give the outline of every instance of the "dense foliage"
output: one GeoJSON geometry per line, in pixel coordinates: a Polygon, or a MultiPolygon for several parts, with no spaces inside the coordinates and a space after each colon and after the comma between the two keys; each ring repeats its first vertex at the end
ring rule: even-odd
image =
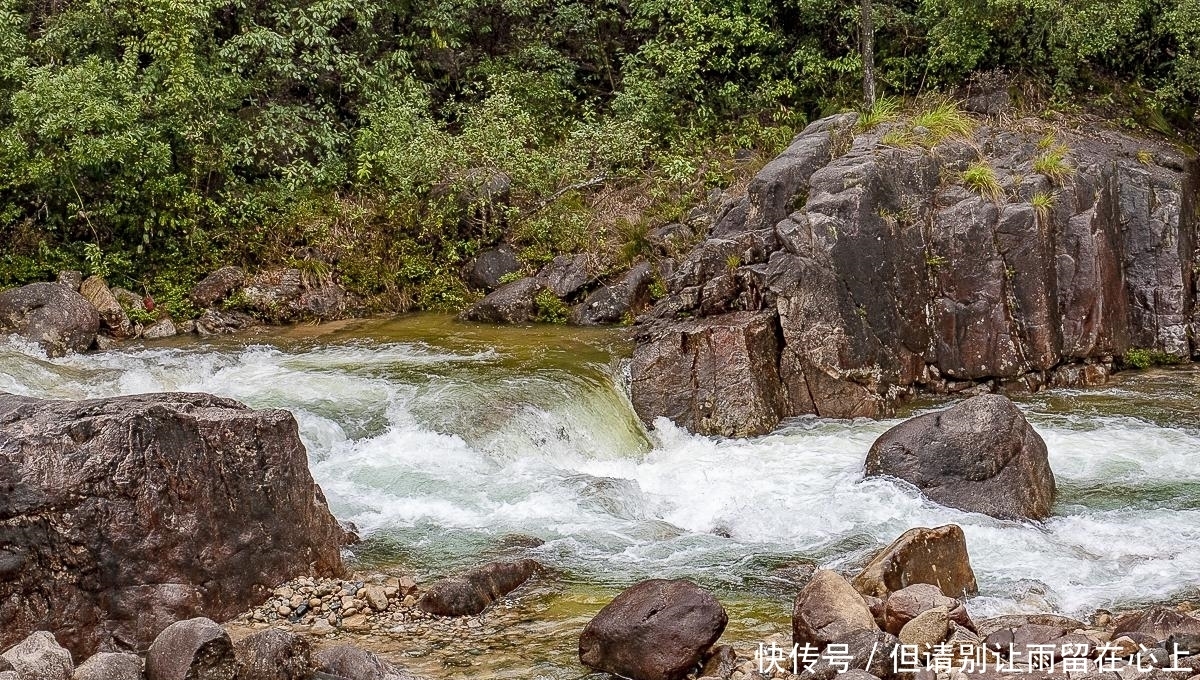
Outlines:
{"type": "MultiPolygon", "coordinates": [[[[78,266],[143,288],[174,289],[216,263],[287,259],[302,245],[319,249],[357,290],[430,307],[462,303],[459,266],[477,249],[504,236],[515,240],[532,263],[566,250],[596,246],[597,232],[625,242],[649,221],[668,218],[710,186],[728,182],[738,148],[772,153],[807,118],[856,104],[859,90],[858,0],[0,0],[0,286],[46,277],[62,266],[78,266]],[[502,210],[462,210],[462,199],[498,173],[511,178],[511,199],[502,210]],[[597,193],[631,188],[646,199],[631,214],[608,215],[609,231],[597,230],[597,193]]],[[[1200,0],[875,0],[876,58],[882,91],[898,95],[959,86],[976,73],[997,69],[1041,86],[1064,108],[1088,99],[1126,97],[1152,120],[1189,123],[1200,88],[1200,0]]]]}

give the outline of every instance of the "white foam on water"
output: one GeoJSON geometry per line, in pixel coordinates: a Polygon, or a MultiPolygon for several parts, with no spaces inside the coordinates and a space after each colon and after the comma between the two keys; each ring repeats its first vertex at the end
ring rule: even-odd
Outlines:
{"type": "Polygon", "coordinates": [[[1043,524],[1007,522],[937,506],[899,483],[862,477],[862,460],[874,439],[896,422],[799,420],[768,436],[743,441],[694,436],[661,419],[651,433],[644,432],[605,367],[504,367],[504,349],[456,351],[417,343],[357,342],[293,350],[269,346],[124,350],[49,360],[27,345],[0,343],[0,390],[56,398],[80,398],[170,390],[205,391],[242,400],[251,406],[289,408],[296,416],[317,478],[338,517],[354,521],[366,537],[391,537],[408,547],[407,556],[446,569],[476,561],[480,545],[514,532],[543,537],[540,558],[585,580],[619,585],[650,576],[685,576],[737,590],[767,568],[800,559],[835,568],[850,568],[908,528],[955,523],[963,526],[982,592],[970,603],[976,614],[1052,610],[1080,616],[1094,608],[1164,599],[1200,586],[1200,467],[1191,462],[1200,445],[1196,431],[1119,416],[1030,412],[1044,439],[1063,493],[1057,515],[1043,524]]]}

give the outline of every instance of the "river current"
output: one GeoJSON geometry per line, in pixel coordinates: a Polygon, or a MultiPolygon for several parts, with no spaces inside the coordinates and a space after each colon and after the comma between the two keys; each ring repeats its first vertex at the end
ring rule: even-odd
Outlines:
{"type": "MultiPolygon", "coordinates": [[[[621,332],[544,327],[503,329],[463,325],[441,316],[412,316],[212,340],[192,339],[49,360],[27,345],[0,342],[0,391],[70,399],[159,391],[204,391],[295,413],[315,477],[337,517],[356,523],[365,539],[355,552],[362,565],[414,570],[425,581],[483,560],[518,535],[545,540],[531,555],[560,572],[556,585],[542,596],[541,614],[562,621],[562,639],[620,588],[647,577],[690,577],[731,603],[732,629],[786,631],[795,570],[813,565],[851,570],[908,528],[956,523],[964,528],[981,593],[967,603],[974,616],[1050,610],[1083,618],[1098,608],[1113,609],[1194,596],[1200,586],[1200,430],[1197,426],[1199,373],[1191,368],[1120,374],[1104,389],[1050,391],[1016,399],[1046,443],[1060,490],[1053,517],[1042,524],[1009,522],[940,507],[894,482],[862,479],[863,458],[874,439],[897,421],[794,419],[770,435],[743,441],[694,436],[662,420],[645,429],[632,412],[624,387],[621,332]]],[[[939,405],[925,400],[908,407],[903,416],[939,405]]]]}

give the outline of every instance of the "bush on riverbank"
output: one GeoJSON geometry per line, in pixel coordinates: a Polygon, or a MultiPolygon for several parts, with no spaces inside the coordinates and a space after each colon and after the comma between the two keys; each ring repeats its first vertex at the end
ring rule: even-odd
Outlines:
{"type": "MultiPolygon", "coordinates": [[[[459,307],[471,297],[459,274],[476,251],[503,238],[513,241],[530,267],[564,251],[595,250],[617,259],[629,248],[629,225],[658,225],[677,218],[713,187],[736,183],[782,147],[801,122],[857,103],[861,70],[857,49],[858,2],[819,0],[556,2],[477,0],[410,4],[383,0],[234,0],[34,3],[0,0],[0,243],[0,287],[48,277],[70,266],[171,301],[201,274],[223,263],[300,263],[336,268],[350,288],[391,308],[459,307]],[[507,200],[490,211],[463,206],[482,174],[508,178],[507,200]]],[[[1130,122],[1162,128],[1189,124],[1200,85],[1200,12],[1187,0],[902,0],[875,3],[877,61],[882,89],[899,95],[963,85],[975,74],[1002,68],[1032,86],[1019,93],[1065,109],[1085,103],[1128,113],[1130,122]]]]}

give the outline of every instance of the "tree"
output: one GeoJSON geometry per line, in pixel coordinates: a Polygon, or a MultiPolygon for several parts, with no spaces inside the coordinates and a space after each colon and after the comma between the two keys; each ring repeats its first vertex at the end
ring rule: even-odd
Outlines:
{"type": "Polygon", "coordinates": [[[872,0],[861,0],[861,48],[863,67],[863,80],[864,102],[866,109],[873,109],[876,98],[874,50],[874,29],[872,0]]]}

